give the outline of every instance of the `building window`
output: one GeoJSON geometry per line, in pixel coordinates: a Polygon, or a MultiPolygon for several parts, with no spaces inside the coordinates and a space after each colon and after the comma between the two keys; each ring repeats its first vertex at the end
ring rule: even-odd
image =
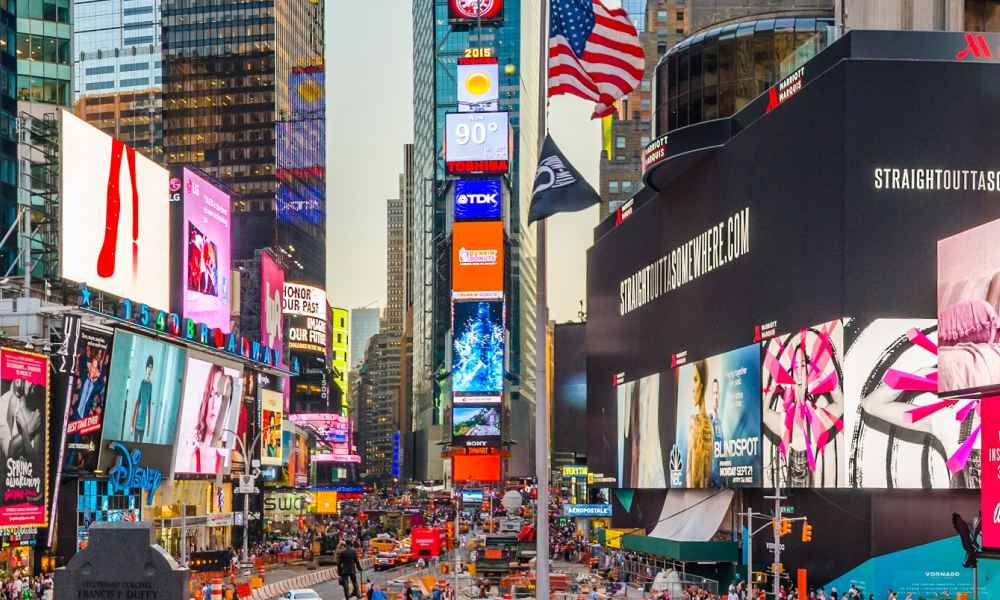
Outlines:
{"type": "Polygon", "coordinates": [[[646,147],[650,142],[651,141],[649,136],[641,136],[640,141],[642,147],[646,147]]]}
{"type": "Polygon", "coordinates": [[[641,82],[640,87],[641,91],[650,91],[651,87],[651,83],[649,79],[643,79],[641,82]]]}
{"type": "Polygon", "coordinates": [[[676,28],[675,31],[675,33],[679,35],[683,35],[684,33],[684,29],[682,28],[676,28]]]}
{"type": "Polygon", "coordinates": [[[153,10],[153,6],[144,6],[140,7],[125,8],[123,11],[124,16],[130,16],[146,14],[152,14],[153,10]]]}
{"type": "Polygon", "coordinates": [[[621,186],[622,192],[631,192],[631,191],[633,187],[633,182],[631,181],[622,181],[621,186]]]}
{"type": "Polygon", "coordinates": [[[85,72],[87,76],[99,75],[113,73],[116,71],[113,65],[109,66],[104,66],[87,68],[85,72]]]}
{"type": "Polygon", "coordinates": [[[682,11],[677,11],[676,16],[676,20],[679,21],[683,21],[684,19],[684,12],[682,11]]]}
{"type": "Polygon", "coordinates": [[[122,64],[119,68],[120,72],[128,72],[133,71],[144,70],[148,69],[149,65],[148,63],[143,62],[141,63],[134,63],[122,64]]]}
{"type": "Polygon", "coordinates": [[[17,35],[16,55],[19,59],[65,65],[69,65],[70,41],[66,39],[37,35],[22,34],[17,35]]]}
{"type": "Polygon", "coordinates": [[[665,10],[658,10],[656,14],[656,16],[657,20],[662,21],[668,20],[667,19],[667,11],[665,10]]]}
{"type": "Polygon", "coordinates": [[[626,140],[625,136],[616,136],[616,138],[615,147],[621,149],[626,147],[626,140]]]}
{"type": "Polygon", "coordinates": [[[618,193],[619,191],[619,182],[615,180],[611,180],[608,184],[608,189],[610,193],[618,193]]]}
{"type": "Polygon", "coordinates": [[[128,87],[149,85],[149,77],[144,77],[142,78],[138,78],[124,79],[120,80],[120,87],[128,87]]]}
{"type": "Polygon", "coordinates": [[[124,38],[123,43],[128,46],[132,45],[153,44],[153,36],[139,36],[141,37],[124,38]]]}
{"type": "Polygon", "coordinates": [[[663,56],[667,51],[667,45],[664,43],[658,43],[657,46],[657,52],[659,56],[663,56]]]}

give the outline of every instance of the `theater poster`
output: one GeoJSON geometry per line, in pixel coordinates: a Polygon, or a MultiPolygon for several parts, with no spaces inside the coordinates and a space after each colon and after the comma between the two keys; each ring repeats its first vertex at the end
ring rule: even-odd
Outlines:
{"type": "Polygon", "coordinates": [[[7,420],[0,419],[0,448],[5,458],[0,467],[3,483],[0,504],[0,527],[46,527],[48,444],[49,377],[48,360],[46,356],[3,347],[0,351],[0,413],[12,417],[7,420]]]}

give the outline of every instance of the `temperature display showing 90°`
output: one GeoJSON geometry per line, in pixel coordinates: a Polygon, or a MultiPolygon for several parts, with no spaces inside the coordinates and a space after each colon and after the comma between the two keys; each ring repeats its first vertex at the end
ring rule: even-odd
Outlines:
{"type": "Polygon", "coordinates": [[[446,114],[446,125],[445,158],[447,163],[467,161],[507,161],[509,156],[509,117],[506,111],[500,112],[452,113],[446,114]]]}

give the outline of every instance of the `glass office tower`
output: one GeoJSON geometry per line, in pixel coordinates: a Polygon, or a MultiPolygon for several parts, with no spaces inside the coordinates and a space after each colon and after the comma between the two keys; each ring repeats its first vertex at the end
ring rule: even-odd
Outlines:
{"type": "Polygon", "coordinates": [[[295,1],[234,2],[217,0],[163,0],[164,151],[167,165],[194,164],[235,191],[233,260],[251,259],[256,248],[275,247],[286,257],[286,279],[325,287],[325,96],[323,0],[295,1]]]}
{"type": "Polygon", "coordinates": [[[161,17],[159,0],[73,0],[73,107],[76,114],[93,125],[157,160],[162,160],[162,96],[161,17]]]}

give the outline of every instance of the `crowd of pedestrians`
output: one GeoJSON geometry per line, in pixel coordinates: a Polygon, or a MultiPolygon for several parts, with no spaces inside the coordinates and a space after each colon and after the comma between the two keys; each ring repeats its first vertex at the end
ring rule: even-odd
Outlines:
{"type": "Polygon", "coordinates": [[[53,581],[51,575],[40,576],[31,577],[25,576],[13,578],[2,584],[1,593],[4,600],[51,600],[52,594],[53,581]]]}

